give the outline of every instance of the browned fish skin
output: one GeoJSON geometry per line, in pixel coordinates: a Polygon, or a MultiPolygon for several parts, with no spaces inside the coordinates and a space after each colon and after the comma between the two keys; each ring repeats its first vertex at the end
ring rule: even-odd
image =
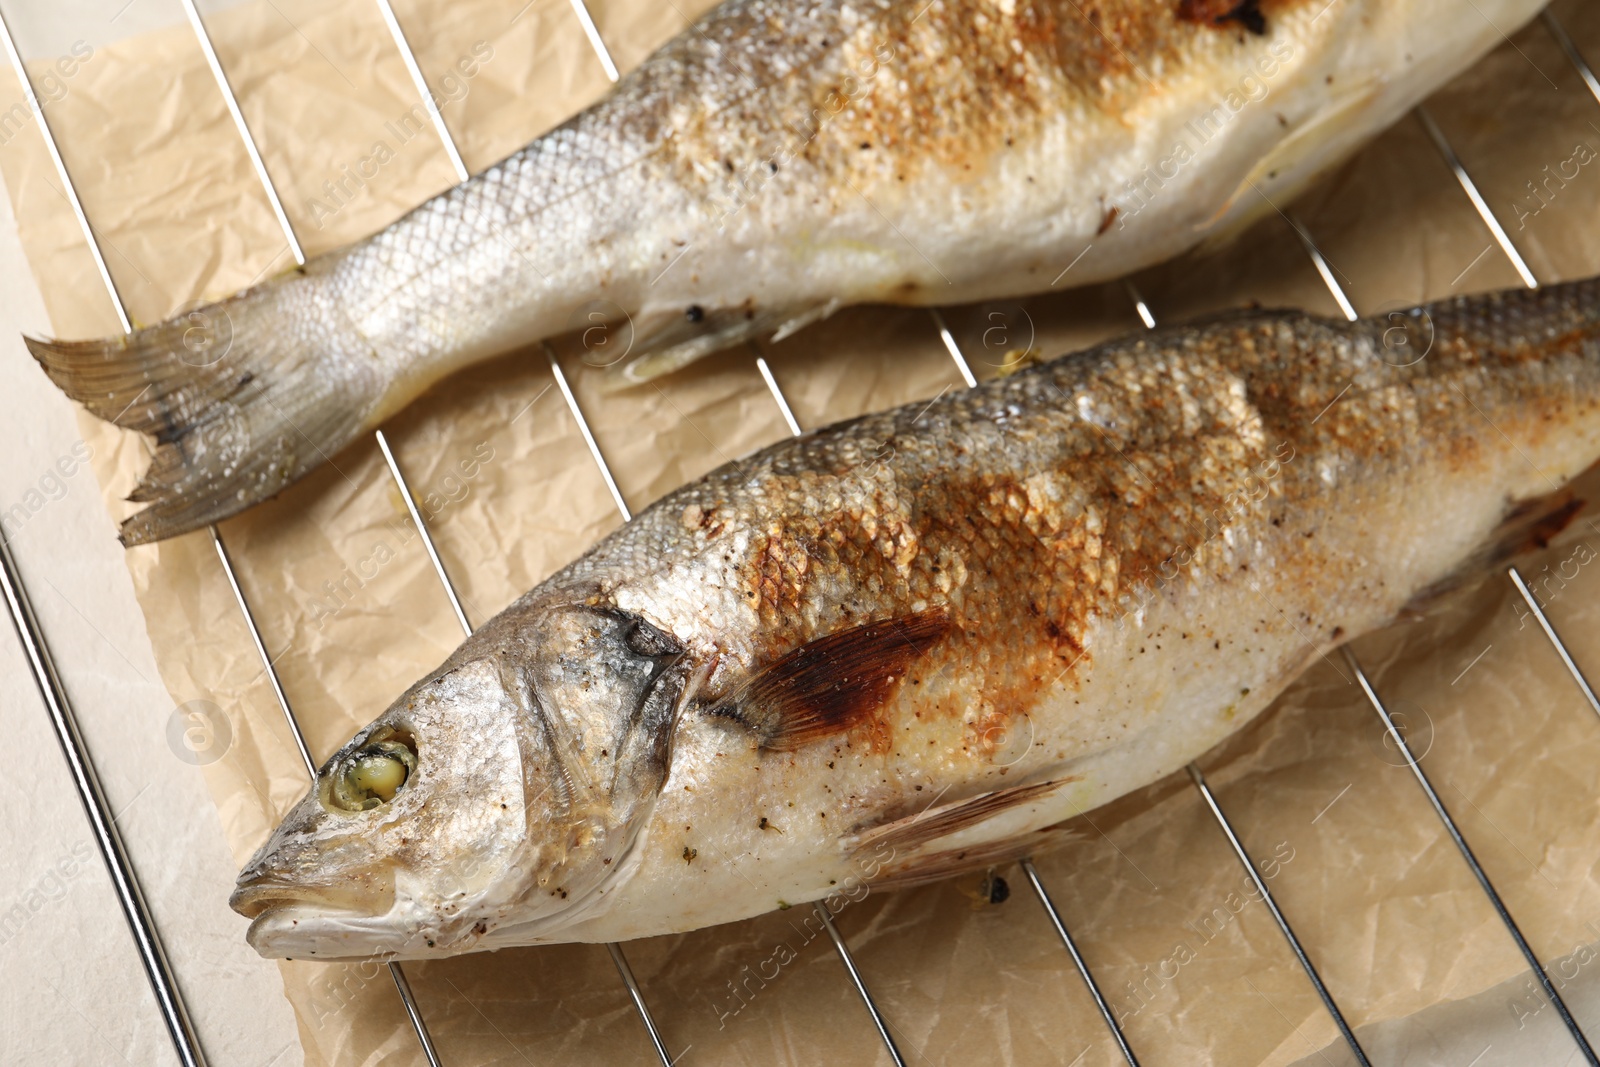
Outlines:
{"type": "MultiPolygon", "coordinates": [[[[536,791],[530,837],[561,863],[524,858],[516,870],[548,872],[516,907],[468,912],[423,955],[551,940],[611,940],[693,928],[823,896],[864,876],[906,882],[1042,847],[1045,828],[1177,769],[1263,710],[1310,659],[1380,625],[1491,553],[1522,503],[1549,496],[1600,456],[1600,279],[1454,301],[1352,324],[1291,312],[1243,313],[1121,340],[954,395],[843,423],[773,446],[670,494],[490,621],[374,724],[419,738],[416,814],[477,804],[426,770],[507,713],[538,735],[574,737],[561,781],[595,783],[554,807],[536,791]]],[[[296,871],[319,870],[322,836],[362,841],[364,817],[333,818],[307,799],[247,870],[240,893],[258,949],[275,954],[314,942],[323,957],[412,944],[399,920],[391,941],[317,940],[314,912],[262,913],[257,880],[281,886],[287,853],[296,871]]],[[[395,852],[391,833],[359,846],[372,870],[391,863],[447,891],[453,868],[395,852]]]]}
{"type": "MultiPolygon", "coordinates": [[[[1166,328],[1028,370],[970,392],[846,422],[772,447],[670,494],[522,602],[583,595],[681,623],[659,596],[692,575],[708,579],[694,613],[705,625],[670,628],[681,640],[713,642],[724,657],[706,695],[713,698],[744,671],[839,629],[945,605],[951,633],[923,662],[925,671],[972,678],[1002,718],[1032,702],[1041,684],[1094,666],[1085,644],[1089,626],[1121,617],[1184,570],[1183,549],[1205,559],[1183,575],[1187,581],[1239,582],[1230,553],[1201,552],[1225,527],[1237,543],[1283,546],[1269,581],[1280,596],[1320,588],[1331,563],[1314,543],[1333,492],[1359,503],[1364,486],[1472,473],[1499,430],[1518,442],[1569,429],[1595,407],[1598,285],[1584,283],[1438,304],[1417,317],[1344,323],[1295,312],[1232,315],[1204,324],[1166,328]],[[1428,357],[1408,363],[1430,330],[1435,333],[1428,357]]],[[[1331,643],[1337,620],[1306,616],[1303,629],[1331,643]]],[[[964,706],[917,700],[916,715],[961,715],[964,706]]],[[[899,723],[877,722],[868,742],[881,748],[899,723]]],[[[1550,492],[1564,479],[1545,483],[1529,468],[1532,492],[1550,492]]]]}

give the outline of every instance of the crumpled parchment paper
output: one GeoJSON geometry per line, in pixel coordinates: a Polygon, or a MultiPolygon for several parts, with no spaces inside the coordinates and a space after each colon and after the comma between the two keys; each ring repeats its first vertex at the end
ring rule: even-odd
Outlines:
{"type": "MultiPolygon", "coordinates": [[[[1550,1041],[1555,1011],[1519,993],[1523,962],[1339,660],[1317,664],[1269,712],[1200,763],[1350,1022],[1424,1064],[1431,1053],[1403,1028],[1450,1011],[1495,1029],[1497,1056],[1550,1041]]],[[[1577,989],[1600,941],[1600,818],[1593,781],[1600,727],[1501,575],[1428,615],[1355,644],[1536,951],[1577,989]]],[[[1146,1064],[1344,1063],[1349,1054],[1187,778],[1171,778],[1079,819],[1078,839],[1038,868],[1146,1064]]],[[[287,250],[186,25],[101,48],[61,79],[46,108],[132,315],[146,323],[287,266],[287,250]]],[[[449,652],[461,636],[393,483],[369,439],[270,503],[221,527],[292,706],[319,760],[449,652]]],[[[406,134],[414,93],[375,6],[362,0],[255,0],[208,14],[212,34],[294,224],[311,255],[372,232],[452,181],[432,133],[406,134]]],[[[537,349],[465,372],[424,397],[386,427],[472,621],[481,622],[618,523],[616,511],[537,349]]],[[[1117,1051],[1019,871],[1008,867],[1009,901],[979,905],[979,876],[850,903],[837,920],[911,1063],[1113,1064],[1117,1051]]],[[[836,956],[790,912],[626,946],[668,1046],[691,1064],[888,1062],[836,956]]],[[[1525,29],[1429,104],[1541,280],[1592,274],[1600,186],[1600,108],[1540,28],[1525,29]]],[[[227,717],[233,739],[205,774],[234,854],[243,861],[305,788],[304,772],[208,539],[201,533],[127,553],[162,676],[175,701],[212,700],[227,717]]],[[[1294,206],[1362,312],[1519,282],[1419,127],[1408,118],[1294,206]]],[[[407,966],[443,1060],[454,1065],[642,1062],[652,1054],[604,949],[558,945],[407,966]]],[[[470,168],[481,169],[604,93],[607,82],[566,0],[395,3],[470,168]]],[[[657,385],[620,390],[575,350],[563,362],[627,500],[635,507],[786,432],[746,349],[725,353],[657,385]]],[[[801,424],[813,425],[961,387],[926,312],[851,309],[768,350],[801,424]]],[[[1138,288],[1164,321],[1252,302],[1337,311],[1292,230],[1275,214],[1229,245],[1140,275],[1138,288]]],[[[283,963],[308,1062],[348,1067],[423,1062],[388,975],[380,966],[283,963]]],[[[117,328],[38,137],[23,129],[0,145],[0,162],[57,334],[80,338],[117,328]]],[[[1127,292],[1114,285],[947,313],[981,377],[1030,348],[1047,356],[1138,327],[1127,292]]],[[[1522,563],[1580,661],[1600,666],[1600,610],[1594,597],[1600,528],[1581,521],[1559,545],[1522,563]]],[[[592,0],[597,25],[624,71],[711,4],[705,0],[592,0]]],[[[83,416],[110,508],[118,515],[148,452],[143,442],[83,416]]],[[[1600,58],[1600,10],[1556,4],[1581,45],[1600,58]]],[[[0,82],[0,112],[21,96],[10,78],[0,82]]]]}

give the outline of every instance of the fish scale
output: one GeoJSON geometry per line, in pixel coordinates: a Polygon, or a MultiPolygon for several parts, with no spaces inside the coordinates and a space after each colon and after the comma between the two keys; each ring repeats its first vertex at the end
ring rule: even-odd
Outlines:
{"type": "Polygon", "coordinates": [[[692,929],[872,885],[908,885],[1042,851],[1066,838],[1071,817],[1176,771],[1259,715],[1308,663],[1464,583],[1489,564],[1555,536],[1574,509],[1561,485],[1600,459],[1600,279],[1431,304],[1394,317],[1342,322],[1295,312],[1249,312],[1143,333],[952,394],[784,440],[667,495],[491,620],[323,766],[319,781],[242,873],[232,903],[252,920],[250,942],[265,955],[421,957],[552,941],[612,941],[692,929]],[[409,747],[417,770],[392,797],[363,797],[354,772],[370,775],[395,743],[409,747]],[[520,780],[523,810],[482,802],[520,780]]]}

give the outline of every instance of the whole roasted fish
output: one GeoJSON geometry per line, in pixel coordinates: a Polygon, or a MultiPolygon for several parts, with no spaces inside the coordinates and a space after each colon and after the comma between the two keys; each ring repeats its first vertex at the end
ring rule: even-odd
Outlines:
{"type": "Polygon", "coordinates": [[[846,303],[942,304],[1029,293],[1118,276],[1235,228],[1391,121],[1537,11],[1537,0],[1321,0],[733,0],[709,14],[624,79],[607,99],[482,174],[425,204],[374,237],[220,303],[112,340],[30,343],[47,374],[97,415],[156,437],[155,457],[131,500],[150,504],[123,524],[123,541],[136,545],[198,528],[272,496],[457,368],[536,340],[580,329],[606,361],[631,345],[631,375],[644,377],[747,337],[786,333],[846,303]]]}
{"type": "Polygon", "coordinates": [[[910,884],[1047,848],[1065,820],[1178,769],[1257,715],[1311,661],[1562,525],[1575,507],[1561,486],[1600,457],[1600,279],[1465,299],[1348,324],[1289,312],[1240,314],[1127,338],[935,401],[860,418],[775,445],[670,494],[498,615],[326,762],[313,787],[243,871],[232,899],[260,953],[293,957],[430,956],[541,942],[624,939],[695,928],[878,884],[910,884]]]}

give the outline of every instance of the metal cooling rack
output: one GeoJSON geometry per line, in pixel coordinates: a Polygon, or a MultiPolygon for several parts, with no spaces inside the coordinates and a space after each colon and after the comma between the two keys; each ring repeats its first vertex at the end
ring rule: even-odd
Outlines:
{"type": "MultiPolygon", "coordinates": [[[[7,541],[0,535],[0,587],[172,1042],[183,1067],[204,1067],[206,1059],[68,699],[7,541]]],[[[1406,738],[1348,645],[1342,657],[1467,865],[1573,1039],[1584,1063],[1600,1067],[1596,1054],[1419,763],[1406,738]]],[[[1366,1053],[1197,766],[1186,768],[1201,798],[1270,911],[1287,944],[1358,1063],[1369,1067],[1366,1053]]],[[[9,27],[0,12],[0,41],[22,85],[75,217],[124,332],[133,328],[9,27]]],[[[180,1],[295,261],[302,266],[306,258],[194,1],[180,1]]],[[[1129,1067],[1140,1063],[1031,859],[1020,866],[1129,1067]]],[[[1539,283],[1426,108],[1419,105],[1414,116],[1438,150],[1503,253],[1530,289],[1539,283]]],[[[209,534],[255,649],[310,777],[317,767],[260,633],[219,531],[212,525],[209,534]]],[[[470,176],[389,0],[375,0],[459,181],[470,176]]],[[[473,630],[392,449],[380,428],[374,436],[464,635],[473,630]]],[[[906,1065],[892,1031],[824,903],[813,905],[893,1064],[906,1065]]],[[[546,345],[552,373],[624,522],[632,515],[553,351],[546,345]]],[[[1507,573],[1596,715],[1600,715],[1600,700],[1521,574],[1512,566],[1507,573]]],[[[662,1066],[675,1064],[620,945],[606,946],[662,1066]]],[[[388,966],[429,1067],[444,1065],[401,964],[388,966]]],[[[1306,227],[1290,214],[1284,214],[1341,311],[1352,321],[1358,315],[1306,227]]],[[[1542,22],[1600,104],[1600,81],[1557,18],[1545,10],[1542,22]]],[[[583,0],[570,0],[586,36],[611,82],[620,74],[583,0]]],[[[935,330],[968,388],[978,384],[964,353],[937,307],[929,311],[935,330]]],[[[764,356],[754,362],[793,436],[803,433],[764,356]]],[[[1138,319],[1151,330],[1157,318],[1130,280],[1124,284],[1138,319]]]]}

